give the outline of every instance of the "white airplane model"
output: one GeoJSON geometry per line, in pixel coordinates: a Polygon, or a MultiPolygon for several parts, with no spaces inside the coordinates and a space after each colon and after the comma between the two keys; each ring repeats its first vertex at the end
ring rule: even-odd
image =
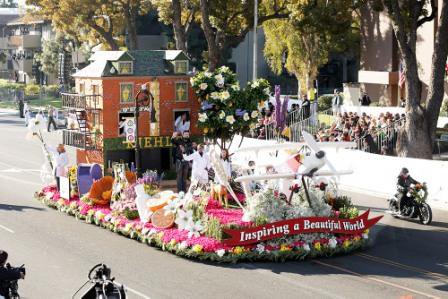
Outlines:
{"type": "MultiPolygon", "coordinates": [[[[318,144],[314,139],[312,135],[304,131],[303,134],[306,145],[310,147],[311,151],[311,155],[307,156],[300,162],[301,166],[296,168],[290,168],[288,172],[284,173],[278,173],[258,175],[248,175],[237,178],[235,181],[241,183],[246,197],[251,196],[249,188],[249,182],[260,180],[279,180],[280,189],[286,196],[291,195],[291,191],[289,189],[293,184],[294,179],[301,178],[303,187],[304,187],[308,201],[311,207],[307,186],[304,178],[309,177],[311,178],[325,176],[339,176],[353,173],[353,170],[347,170],[337,171],[327,158],[325,152],[321,150],[318,144]],[[329,171],[321,170],[326,164],[330,170],[329,171]]],[[[270,150],[277,149],[277,146],[280,146],[290,148],[285,145],[281,144],[280,145],[270,145],[270,150]]],[[[267,146],[257,147],[258,150],[267,149],[267,146]]],[[[287,161],[283,161],[283,165],[287,165],[287,161]]],[[[331,145],[336,145],[339,143],[335,143],[331,145]]],[[[327,142],[327,146],[331,146],[327,142]]]]}

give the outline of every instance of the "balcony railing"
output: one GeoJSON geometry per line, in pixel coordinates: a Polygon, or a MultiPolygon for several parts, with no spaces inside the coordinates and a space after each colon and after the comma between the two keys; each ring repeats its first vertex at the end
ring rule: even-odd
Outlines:
{"type": "Polygon", "coordinates": [[[100,134],[91,133],[87,133],[74,130],[63,130],[63,144],[69,146],[81,149],[88,150],[94,150],[102,148],[102,142],[100,134]]]}
{"type": "Polygon", "coordinates": [[[62,107],[68,109],[82,110],[91,109],[102,109],[102,100],[101,102],[102,97],[99,95],[83,95],[71,93],[61,93],[62,103],[62,107]]]}

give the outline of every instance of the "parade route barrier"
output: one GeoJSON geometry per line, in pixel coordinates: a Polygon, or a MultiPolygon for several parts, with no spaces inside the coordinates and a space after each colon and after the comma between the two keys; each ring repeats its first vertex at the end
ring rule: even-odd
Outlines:
{"type": "Polygon", "coordinates": [[[421,182],[427,182],[429,194],[428,196],[429,204],[436,208],[448,210],[448,186],[446,182],[446,178],[448,174],[448,161],[440,161],[397,157],[378,155],[355,150],[342,149],[336,154],[334,151],[328,150],[329,157],[333,156],[332,161],[335,160],[335,168],[348,167],[354,170],[353,174],[340,177],[340,189],[349,191],[387,198],[392,197],[396,191],[397,176],[403,167],[408,168],[412,177],[421,182]]]}

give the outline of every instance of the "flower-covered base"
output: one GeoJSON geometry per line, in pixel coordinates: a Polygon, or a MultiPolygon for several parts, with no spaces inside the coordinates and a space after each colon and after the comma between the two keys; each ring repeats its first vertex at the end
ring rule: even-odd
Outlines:
{"type": "MultiPolygon", "coordinates": [[[[308,258],[325,257],[342,254],[346,254],[364,247],[368,240],[368,229],[362,235],[348,235],[326,234],[320,238],[310,238],[307,242],[307,237],[292,239],[280,239],[275,242],[268,242],[245,246],[228,246],[214,238],[202,235],[198,236],[190,235],[187,231],[174,228],[162,229],[156,228],[150,223],[142,223],[139,219],[129,220],[123,216],[115,215],[109,206],[90,205],[75,197],[69,200],[61,199],[54,186],[49,186],[36,193],[36,198],[48,206],[75,217],[80,220],[105,228],[125,236],[183,257],[220,262],[259,261],[272,261],[303,260],[308,258]]],[[[241,227],[245,224],[241,222],[242,210],[228,210],[220,208],[218,203],[211,200],[205,210],[212,219],[218,219],[222,225],[241,227]]]]}

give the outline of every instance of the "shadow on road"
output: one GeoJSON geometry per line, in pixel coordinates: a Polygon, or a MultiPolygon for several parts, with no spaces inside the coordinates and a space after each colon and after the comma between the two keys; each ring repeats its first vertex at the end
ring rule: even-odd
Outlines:
{"type": "Polygon", "coordinates": [[[4,204],[0,204],[0,210],[5,210],[22,212],[25,210],[35,210],[42,211],[46,209],[42,208],[39,208],[27,206],[14,205],[4,204]]]}
{"type": "Polygon", "coordinates": [[[24,119],[18,118],[17,120],[7,119],[1,119],[0,117],[0,124],[18,126],[25,127],[25,123],[24,119]]]}

